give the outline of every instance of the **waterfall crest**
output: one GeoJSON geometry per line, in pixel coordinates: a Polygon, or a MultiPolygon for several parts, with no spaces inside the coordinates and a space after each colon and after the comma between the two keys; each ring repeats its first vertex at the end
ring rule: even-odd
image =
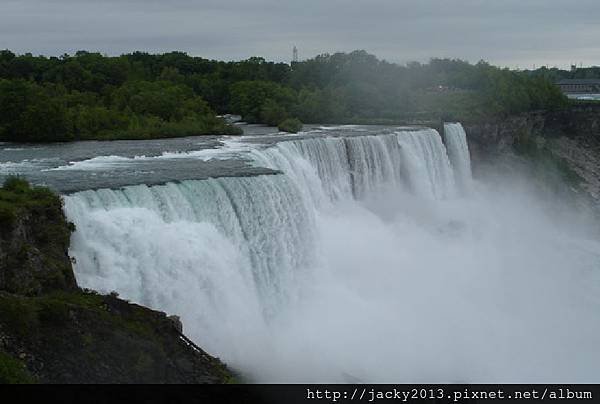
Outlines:
{"type": "Polygon", "coordinates": [[[257,162],[264,167],[280,170],[297,181],[297,185],[314,193],[319,189],[323,194],[314,197],[319,199],[326,198],[334,201],[344,199],[360,199],[386,186],[404,187],[408,190],[430,198],[445,198],[453,195],[455,191],[454,175],[445,148],[437,131],[430,129],[397,131],[378,135],[316,138],[282,142],[271,148],[253,151],[257,162]]]}

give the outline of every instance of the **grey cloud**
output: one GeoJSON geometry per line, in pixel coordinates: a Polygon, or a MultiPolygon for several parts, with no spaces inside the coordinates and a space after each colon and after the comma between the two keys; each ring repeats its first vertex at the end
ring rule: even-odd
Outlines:
{"type": "Polygon", "coordinates": [[[455,57],[475,61],[485,59],[496,64],[522,67],[541,64],[565,66],[573,62],[598,65],[600,26],[595,20],[600,13],[600,2],[589,0],[365,0],[306,0],[302,1],[250,0],[107,0],[4,0],[0,11],[0,48],[37,54],[60,54],[81,49],[94,50],[109,54],[116,54],[138,50],[154,52],[181,50],[195,55],[228,60],[242,59],[256,55],[279,61],[290,60],[292,45],[298,46],[302,57],[310,57],[319,53],[364,49],[390,61],[426,60],[431,57],[455,57]]]}

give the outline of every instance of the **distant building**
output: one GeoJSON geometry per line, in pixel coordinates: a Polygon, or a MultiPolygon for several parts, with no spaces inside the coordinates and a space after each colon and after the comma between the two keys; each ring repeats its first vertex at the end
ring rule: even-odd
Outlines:
{"type": "Polygon", "coordinates": [[[556,83],[567,97],[574,99],[600,99],[600,79],[562,79],[556,83]]]}

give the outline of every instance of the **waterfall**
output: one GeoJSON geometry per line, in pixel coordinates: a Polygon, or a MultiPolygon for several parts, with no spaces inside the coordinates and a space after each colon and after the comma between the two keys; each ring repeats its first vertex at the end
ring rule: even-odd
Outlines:
{"type": "Polygon", "coordinates": [[[457,124],[446,124],[446,148],[436,130],[387,130],[377,134],[292,137],[269,145],[255,144],[245,155],[256,165],[276,170],[282,174],[192,180],[153,186],[141,185],[78,192],[64,197],[67,216],[76,226],[70,252],[76,261],[75,270],[79,285],[104,292],[117,291],[122,297],[182,317],[185,333],[199,345],[257,381],[343,381],[346,373],[365,381],[446,382],[461,380],[472,382],[557,381],[557,375],[576,375],[575,380],[590,380],[586,375],[598,374],[599,354],[581,366],[574,355],[563,355],[560,368],[551,363],[567,341],[587,352],[596,352],[598,325],[596,303],[600,282],[595,270],[600,264],[600,247],[594,242],[564,235],[565,228],[548,222],[539,201],[513,184],[504,188],[498,184],[486,193],[456,198],[470,181],[470,162],[463,129],[457,124]],[[563,270],[574,265],[580,279],[563,270]],[[575,342],[565,330],[580,330],[575,342]]]}
{"type": "Polygon", "coordinates": [[[315,198],[335,200],[355,198],[360,199],[387,186],[402,186],[416,193],[432,198],[447,198],[455,192],[454,176],[445,148],[437,131],[430,129],[416,131],[399,131],[377,135],[316,138],[282,142],[272,148],[254,151],[256,161],[262,166],[283,171],[287,175],[295,179],[298,186],[311,192],[315,198]]]}
{"type": "Polygon", "coordinates": [[[472,187],[472,180],[471,163],[466,134],[463,127],[460,123],[444,123],[444,138],[449,157],[453,167],[458,187],[464,193],[470,192],[472,187]]]}
{"type": "Polygon", "coordinates": [[[294,270],[310,267],[314,256],[314,237],[313,211],[301,193],[283,176],[256,176],[258,177],[221,178],[148,187],[144,185],[128,187],[118,190],[83,191],[65,198],[65,207],[69,217],[77,226],[72,245],[72,252],[77,260],[77,276],[82,284],[103,290],[118,290],[127,297],[153,307],[161,307],[168,303],[166,293],[183,293],[163,289],[185,273],[201,279],[202,289],[209,293],[226,292],[228,280],[243,283],[249,294],[261,293],[264,302],[277,302],[285,292],[284,287],[299,275],[294,270]],[[220,277],[226,275],[233,278],[213,279],[213,275],[220,277]]]}
{"type": "MultiPolygon", "coordinates": [[[[76,274],[80,285],[105,292],[116,290],[126,298],[156,308],[182,314],[187,322],[213,328],[233,313],[255,322],[270,321],[283,307],[302,293],[301,282],[310,282],[314,268],[321,266],[315,220],[321,210],[330,207],[338,201],[360,199],[386,186],[421,192],[429,198],[442,198],[450,194],[454,185],[452,171],[439,134],[433,130],[391,132],[368,136],[320,137],[280,142],[270,147],[252,149],[251,157],[257,165],[282,171],[283,175],[270,175],[193,180],[154,186],[141,185],[79,192],[65,197],[65,210],[77,229],[72,240],[71,254],[76,260],[76,274]],[[194,313],[194,318],[186,318],[186,313],[194,313]],[[193,309],[190,302],[203,309],[193,309]]],[[[197,335],[210,348],[223,349],[219,341],[206,341],[206,335],[197,335]]],[[[236,321],[244,321],[238,318],[231,320],[229,331],[236,321]]]]}
{"type": "MultiPolygon", "coordinates": [[[[146,304],[160,307],[164,302],[155,288],[143,288],[149,274],[150,252],[144,250],[144,243],[153,243],[152,239],[138,240],[134,237],[147,238],[139,229],[146,225],[145,220],[173,227],[191,223],[203,225],[189,231],[203,233],[198,238],[214,244],[213,236],[226,238],[234,247],[245,276],[252,280],[255,287],[267,301],[275,302],[282,298],[283,288],[302,270],[315,265],[314,216],[319,209],[338,200],[360,198],[384,186],[406,186],[434,197],[445,197],[452,192],[453,180],[450,166],[438,134],[432,130],[398,132],[373,136],[324,137],[282,142],[265,149],[256,148],[251,154],[256,164],[283,171],[285,175],[267,175],[252,177],[233,177],[175,183],[156,186],[139,185],[116,189],[79,192],[64,198],[68,217],[77,225],[72,252],[78,262],[77,273],[83,285],[105,290],[132,287],[123,293],[128,297],[146,304]],[[134,282],[122,282],[130,273],[135,273],[134,282]],[[123,237],[138,244],[123,244],[123,237]]],[[[179,255],[174,263],[162,263],[166,268],[158,267],[153,271],[175,271],[178,265],[203,266],[192,256],[184,263],[179,255]]]]}

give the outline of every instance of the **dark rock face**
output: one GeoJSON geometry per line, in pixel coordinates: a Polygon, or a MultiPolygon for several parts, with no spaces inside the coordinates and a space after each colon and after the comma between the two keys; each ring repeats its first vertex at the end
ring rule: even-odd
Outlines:
{"type": "Polygon", "coordinates": [[[476,123],[464,123],[474,165],[486,160],[491,155],[512,151],[514,145],[521,143],[537,144],[565,163],[569,169],[582,179],[581,187],[595,200],[600,200],[600,104],[588,104],[564,110],[527,113],[492,122],[476,123]]]}
{"type": "Polygon", "coordinates": [[[57,197],[53,202],[48,201],[33,207],[22,207],[17,210],[17,217],[13,222],[0,227],[0,290],[31,296],[56,290],[76,290],[77,286],[68,254],[71,227],[67,222],[62,211],[60,201],[57,197]]]}
{"type": "Polygon", "coordinates": [[[600,143],[600,104],[591,104],[586,106],[576,106],[566,110],[534,112],[510,117],[491,122],[463,123],[469,141],[469,145],[476,159],[489,153],[501,152],[505,151],[513,145],[518,138],[523,136],[532,137],[538,136],[548,139],[557,139],[563,137],[575,140],[579,143],[587,145],[595,145],[600,143]]]}
{"type": "Polygon", "coordinates": [[[0,293],[0,350],[23,363],[32,379],[42,383],[223,383],[229,379],[229,373],[223,364],[200,349],[191,347],[183,340],[181,334],[165,314],[132,304],[111,296],[104,296],[89,292],[62,292],[33,298],[4,293],[0,293]]]}
{"type": "Polygon", "coordinates": [[[501,153],[511,149],[520,133],[537,133],[543,131],[544,121],[544,116],[536,114],[528,114],[510,117],[504,120],[493,122],[475,123],[473,124],[469,123],[463,124],[467,136],[472,157],[477,160],[487,155],[500,152],[501,153]]]}
{"type": "Polygon", "coordinates": [[[30,189],[26,183],[19,183],[21,191],[15,192],[5,187],[0,190],[0,383],[38,382],[47,383],[225,383],[233,378],[225,365],[202,350],[182,334],[182,325],[178,318],[121,300],[114,293],[106,296],[77,288],[68,249],[72,226],[65,219],[60,198],[44,189],[30,189]]]}
{"type": "Polygon", "coordinates": [[[168,316],[168,320],[171,321],[171,322],[173,326],[179,333],[183,333],[183,325],[179,316],[175,315],[170,315],[172,316],[168,316]]]}

